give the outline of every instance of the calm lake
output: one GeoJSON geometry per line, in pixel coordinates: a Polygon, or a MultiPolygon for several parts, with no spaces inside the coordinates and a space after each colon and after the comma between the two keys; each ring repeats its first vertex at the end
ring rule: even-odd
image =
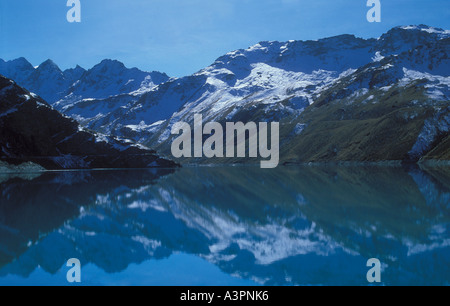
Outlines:
{"type": "Polygon", "coordinates": [[[421,170],[417,168],[361,167],[329,167],[282,167],[265,171],[256,167],[206,167],[169,170],[92,171],[54,172],[14,176],[0,175],[0,285],[70,285],[66,279],[68,258],[77,258],[81,261],[82,285],[369,285],[366,275],[370,268],[365,265],[369,258],[378,258],[382,264],[382,285],[450,285],[450,169],[421,170]]]}

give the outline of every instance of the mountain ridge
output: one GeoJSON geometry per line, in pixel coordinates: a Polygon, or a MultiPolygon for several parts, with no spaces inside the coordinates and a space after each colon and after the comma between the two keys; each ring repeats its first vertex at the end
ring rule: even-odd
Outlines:
{"type": "MultiPolygon", "coordinates": [[[[328,89],[337,86],[342,79],[348,78],[357,80],[362,77],[365,81],[350,84],[354,92],[363,89],[373,90],[395,85],[405,86],[420,77],[428,80],[419,87],[424,100],[434,99],[445,105],[448,101],[449,80],[448,75],[450,68],[448,57],[450,32],[429,27],[396,27],[377,39],[364,40],[351,35],[345,35],[316,41],[263,42],[249,48],[232,51],[219,58],[210,66],[191,76],[171,80],[152,91],[148,92],[125,108],[88,122],[88,126],[104,132],[129,137],[139,142],[150,144],[159,151],[170,156],[170,130],[175,122],[184,121],[193,124],[193,113],[201,113],[206,121],[217,121],[221,123],[228,121],[283,121],[282,126],[291,126],[280,139],[291,139],[290,135],[307,123],[296,121],[304,110],[313,106],[328,89]],[[350,52],[339,47],[324,48],[323,44],[337,41],[346,46],[350,52]],[[169,106],[175,113],[167,119],[160,109],[173,101],[169,106]],[[359,70],[367,65],[379,66],[374,74],[359,70]],[[435,92],[434,96],[430,98],[429,92],[435,92]],[[323,70],[327,65],[333,69],[323,70]],[[394,61],[396,65],[392,67],[390,61],[394,61]]],[[[318,159],[310,157],[301,159],[296,152],[295,162],[334,161],[344,161],[377,162],[385,159],[400,162],[420,160],[423,156],[412,158],[408,154],[411,148],[404,148],[408,151],[398,155],[387,154],[374,159],[366,152],[361,152],[361,156],[339,159],[331,154],[318,159]]],[[[408,136],[407,142],[413,146],[420,133],[408,136]]],[[[220,162],[212,160],[195,160],[201,163],[220,162]]],[[[232,163],[241,161],[230,159],[221,163],[232,163]]],[[[434,106],[428,105],[430,115],[434,106]]],[[[417,126],[423,126],[425,122],[417,122],[417,126]]],[[[334,96],[333,100],[339,100],[343,97],[334,96]]],[[[406,99],[401,95],[397,95],[397,99],[406,99]]],[[[394,143],[389,145],[396,148],[394,143]]]]}
{"type": "Polygon", "coordinates": [[[136,68],[128,68],[122,63],[116,60],[105,59],[98,64],[87,70],[78,65],[74,68],[70,68],[63,71],[50,58],[34,68],[25,58],[22,57],[17,59],[9,61],[0,60],[0,74],[14,80],[20,85],[39,95],[51,104],[55,106],[67,104],[70,101],[79,100],[87,98],[106,98],[110,96],[133,91],[140,89],[145,86],[150,88],[169,79],[165,73],[155,71],[149,72],[142,71],[136,68]],[[100,86],[97,91],[89,91],[85,89],[96,82],[95,78],[103,82],[100,86]],[[109,86],[109,88],[101,88],[102,84],[105,87],[109,86]],[[117,89],[117,85],[122,86],[117,89]]]}

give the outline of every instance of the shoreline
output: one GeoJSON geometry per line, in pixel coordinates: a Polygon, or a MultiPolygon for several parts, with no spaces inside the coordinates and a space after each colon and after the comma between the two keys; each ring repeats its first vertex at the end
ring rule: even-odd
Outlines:
{"type": "MultiPolygon", "coordinates": [[[[450,167],[450,160],[427,160],[414,163],[406,163],[402,161],[386,161],[370,162],[348,161],[307,162],[284,162],[277,167],[328,167],[386,167],[393,168],[416,167],[420,168],[424,167],[429,168],[446,167],[450,167]]],[[[32,162],[26,162],[19,165],[13,165],[0,160],[0,175],[29,174],[37,173],[56,172],[100,171],[118,171],[139,170],[166,169],[161,167],[153,168],[103,168],[81,169],[62,169],[50,170],[32,162]]],[[[209,163],[211,164],[203,163],[196,164],[192,163],[188,163],[182,164],[180,168],[202,168],[225,167],[259,167],[259,163],[209,163]]]]}

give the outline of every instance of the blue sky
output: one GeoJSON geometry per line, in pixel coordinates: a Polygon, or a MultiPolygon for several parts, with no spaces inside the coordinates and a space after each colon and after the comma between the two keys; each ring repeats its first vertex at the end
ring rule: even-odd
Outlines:
{"type": "Polygon", "coordinates": [[[67,23],[66,14],[69,9],[66,5],[67,0],[0,0],[0,58],[8,60],[24,56],[35,66],[49,58],[53,59],[62,69],[73,67],[78,64],[88,69],[105,58],[118,59],[130,67],[137,67],[144,70],[157,70],[165,72],[172,76],[181,76],[191,74],[209,65],[218,57],[230,51],[254,45],[260,41],[271,40],[287,41],[292,39],[301,40],[315,39],[342,34],[354,34],[360,37],[377,37],[392,27],[400,25],[421,24],[450,29],[450,6],[448,0],[382,0],[382,22],[378,24],[368,23],[366,19],[366,0],[190,0],[81,0],[82,23],[67,23]]]}

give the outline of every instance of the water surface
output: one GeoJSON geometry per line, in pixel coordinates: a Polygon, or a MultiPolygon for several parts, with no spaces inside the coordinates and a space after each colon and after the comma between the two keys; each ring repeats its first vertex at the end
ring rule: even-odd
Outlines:
{"type": "Polygon", "coordinates": [[[450,285],[450,169],[423,170],[382,167],[280,167],[274,170],[264,170],[252,167],[202,167],[171,170],[88,171],[46,173],[39,175],[0,176],[0,285],[66,285],[67,259],[78,258],[82,264],[82,285],[368,285],[366,260],[377,257],[382,263],[382,285],[450,285]]]}

